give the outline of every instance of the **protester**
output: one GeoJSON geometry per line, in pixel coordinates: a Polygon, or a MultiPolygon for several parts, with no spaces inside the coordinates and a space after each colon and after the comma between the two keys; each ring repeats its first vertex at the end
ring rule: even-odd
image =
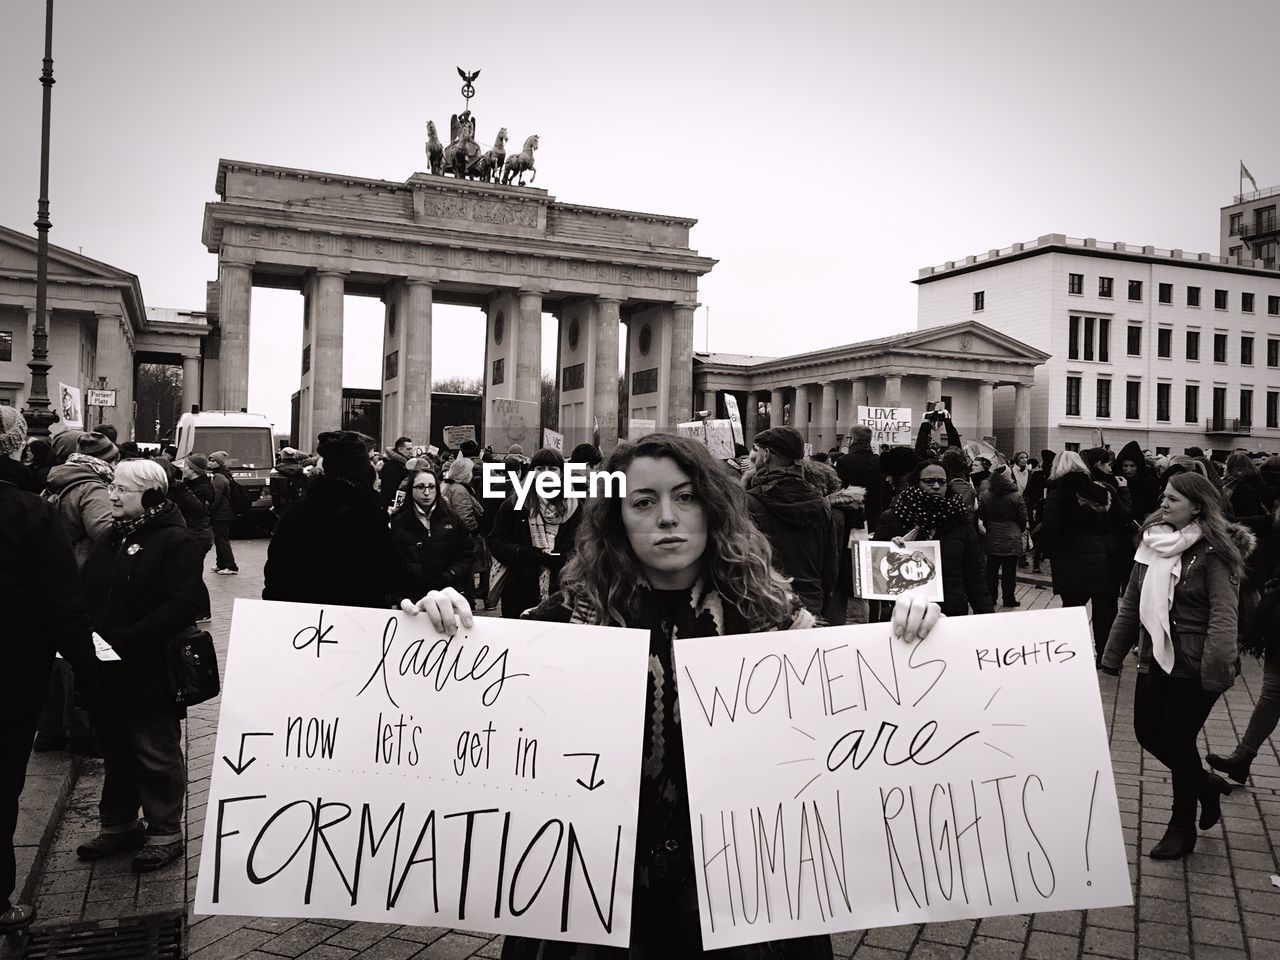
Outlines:
{"type": "Polygon", "coordinates": [[[1160,480],[1155,471],[1147,461],[1137,441],[1129,441],[1117,455],[1115,464],[1118,476],[1123,477],[1126,482],[1125,491],[1132,516],[1140,524],[1159,506],[1160,480]]]}
{"type": "Polygon", "coordinates": [[[771,545],[775,567],[791,578],[791,586],[809,612],[821,617],[835,586],[838,564],[835,521],[824,497],[805,480],[798,464],[804,457],[804,442],[799,432],[790,426],[770,427],[754,436],[752,458],[757,470],[747,483],[747,507],[751,518],[771,545]]]}
{"type": "Polygon", "coordinates": [[[235,482],[227,465],[229,454],[223,450],[208,455],[208,466],[213,472],[211,479],[214,495],[211,517],[215,547],[215,572],[220,575],[238,575],[238,568],[231,542],[231,528],[236,515],[231,498],[231,484],[235,482]]]}
{"type": "Polygon", "coordinates": [[[52,506],[33,492],[33,480],[22,462],[27,423],[14,407],[0,404],[0,613],[4,619],[0,635],[0,934],[8,934],[29,925],[37,917],[33,905],[12,903],[17,876],[13,844],[32,741],[50,682],[56,653],[73,665],[87,696],[93,696],[94,664],[91,631],[74,553],[52,506]]]}
{"type": "Polygon", "coordinates": [[[946,491],[947,495],[956,497],[963,504],[967,516],[973,517],[977,508],[977,491],[971,479],[972,467],[962,449],[949,447],[942,452],[938,461],[944,469],[947,478],[946,491]]]}
{"type": "Polygon", "coordinates": [[[306,495],[282,517],[268,549],[264,572],[263,599],[309,603],[383,608],[393,602],[407,576],[404,560],[391,533],[386,512],[373,489],[373,471],[363,435],[348,430],[319,434],[320,469],[310,479],[306,495]]]}
{"type": "Polygon", "coordinates": [[[565,463],[572,463],[584,465],[590,470],[595,470],[602,463],[604,458],[598,447],[590,443],[579,443],[572,451],[565,463]]]}
{"type": "Polygon", "coordinates": [[[1027,451],[1020,450],[1015,452],[1010,472],[1016,486],[1018,494],[1025,499],[1026,489],[1033,471],[1027,451]]]}
{"type": "MultiPolygon", "coordinates": [[[[1107,488],[1109,499],[1108,521],[1104,539],[1107,562],[1107,573],[1114,596],[1113,602],[1105,605],[1103,611],[1115,609],[1120,596],[1126,588],[1132,568],[1135,542],[1139,529],[1132,516],[1125,494],[1128,482],[1122,477],[1116,477],[1113,472],[1114,455],[1107,448],[1092,448],[1081,454],[1093,481],[1107,488]]],[[[1110,623],[1098,623],[1099,633],[1104,632],[1103,646],[1110,629],[1110,623]]],[[[1099,609],[1096,603],[1093,616],[1098,617],[1099,609]]]]}
{"type": "Polygon", "coordinates": [[[1171,770],[1174,803],[1164,837],[1147,854],[1153,859],[1179,859],[1191,853],[1196,844],[1197,802],[1200,809],[1199,828],[1209,830],[1221,819],[1220,797],[1231,792],[1225,780],[1203,769],[1196,741],[1219,696],[1233,685],[1236,673],[1238,585],[1254,537],[1246,530],[1225,520],[1217,489],[1205,478],[1191,473],[1174,476],[1163,490],[1159,512],[1147,520],[1133,570],[1100,665],[1105,672],[1117,674],[1127,653],[1137,645],[1140,663],[1133,705],[1135,734],[1142,748],[1171,770]]]}
{"type": "Polygon", "coordinates": [[[835,461],[835,468],[843,485],[863,488],[866,492],[864,496],[864,511],[867,524],[874,528],[883,504],[882,498],[884,479],[880,457],[871,451],[871,430],[864,425],[855,425],[850,429],[848,452],[835,461]]]}
{"type": "Polygon", "coordinates": [[[47,477],[50,468],[49,461],[52,450],[50,442],[42,437],[29,437],[22,449],[21,454],[21,462],[31,474],[30,481],[32,492],[41,492],[45,489],[47,477]]]}
{"type": "Polygon", "coordinates": [[[412,452],[412,439],[406,435],[396,439],[393,445],[384,451],[383,464],[379,474],[381,503],[388,508],[395,506],[396,494],[407,474],[408,461],[412,452]]]}
{"type": "Polygon", "coordinates": [[[483,508],[471,487],[474,470],[472,460],[459,455],[448,467],[440,491],[440,495],[462,522],[469,533],[473,534],[478,531],[483,508]]]}
{"type": "Polygon", "coordinates": [[[113,444],[116,444],[118,440],[118,433],[117,429],[114,425],[107,423],[101,423],[92,430],[103,435],[113,444]]]}
{"type": "Polygon", "coordinates": [[[1021,606],[1016,596],[1017,561],[1021,552],[1022,536],[1028,522],[1026,505],[1018,491],[1013,469],[999,468],[992,474],[989,486],[980,496],[976,515],[986,530],[982,540],[983,550],[986,556],[986,584],[993,603],[997,601],[997,586],[1002,588],[1005,608],[1015,608],[1021,606]]]}
{"type": "Polygon", "coordinates": [[[1265,515],[1269,513],[1273,502],[1270,492],[1263,481],[1260,471],[1251,458],[1245,453],[1235,452],[1227,458],[1222,487],[1223,505],[1229,505],[1232,516],[1239,518],[1265,515]]]}
{"type": "Polygon", "coordinates": [[[183,854],[183,811],[187,781],[181,739],[185,708],[176,701],[168,668],[167,645],[185,629],[193,627],[205,604],[200,549],[190,537],[177,507],[167,499],[168,471],[152,461],[138,460],[120,464],[110,491],[116,529],[111,537],[96,544],[82,572],[93,627],[120,658],[100,664],[102,699],[93,716],[104,758],[104,783],[99,807],[101,832],[76,848],[81,860],[95,860],[121,852],[139,850],[132,863],[134,872],[154,872],[183,854]]]}
{"type": "MultiPolygon", "coordinates": [[[[180,463],[181,479],[170,484],[169,497],[178,507],[191,537],[200,548],[202,583],[205,559],[214,545],[214,539],[211,516],[215,496],[212,482],[207,475],[208,469],[208,459],[201,454],[191,453],[180,463]]],[[[208,591],[205,585],[202,614],[197,620],[202,622],[212,617],[208,591]]]]}
{"type": "MultiPolygon", "coordinates": [[[[649,630],[650,663],[633,890],[630,955],[640,957],[688,957],[702,954],[695,870],[698,856],[691,828],[674,660],[675,639],[809,627],[815,620],[771,563],[769,543],[748,520],[742,491],[700,444],[687,438],[653,434],[613,452],[605,467],[627,475],[627,497],[595,499],[585,509],[577,553],[564,572],[561,591],[528,613],[530,619],[555,623],[587,623],[649,630]]],[[[725,957],[746,956],[804,960],[833,956],[829,937],[813,936],[751,946],[749,954],[727,950],[725,957]]],[[[458,616],[465,626],[471,618],[464,597],[444,590],[403,607],[426,612],[436,629],[452,633],[458,616]]],[[[558,956],[597,956],[593,948],[508,935],[501,955],[508,960],[558,956]]],[[[901,601],[895,609],[894,632],[912,639],[926,636],[939,620],[937,607],[916,601],[901,601]]]]}
{"type": "MultiPolygon", "coordinates": [[[[286,447],[281,450],[279,461],[271,472],[268,485],[272,503],[272,509],[277,524],[291,506],[302,498],[306,491],[307,481],[301,464],[299,451],[292,447],[286,447]]],[[[376,460],[373,465],[376,474],[381,468],[376,460]]]]}
{"type": "Polygon", "coordinates": [[[440,493],[440,478],[434,471],[420,470],[411,477],[410,496],[391,517],[390,527],[398,548],[405,560],[407,572],[403,594],[409,596],[424,596],[427,592],[452,587],[469,598],[472,592],[473,548],[471,534],[463,520],[440,493]]]}
{"type": "Polygon", "coordinates": [[[1024,494],[1029,513],[1029,521],[1031,525],[1032,555],[1032,573],[1041,575],[1044,553],[1041,538],[1034,533],[1043,521],[1043,512],[1047,491],[1048,478],[1055,458],[1054,451],[1042,450],[1038,467],[1029,479],[1027,490],[1024,494]]]}
{"type": "MultiPolygon", "coordinates": [[[[563,491],[549,499],[542,499],[531,484],[525,504],[517,508],[515,496],[509,497],[498,510],[488,542],[491,554],[506,570],[501,592],[502,618],[518,618],[527,610],[536,606],[557,590],[561,570],[574,553],[575,537],[581,518],[578,510],[581,500],[564,496],[563,491]]],[[[546,447],[536,452],[529,464],[534,485],[538,474],[551,473],[563,479],[564,459],[558,451],[546,447]]]]}

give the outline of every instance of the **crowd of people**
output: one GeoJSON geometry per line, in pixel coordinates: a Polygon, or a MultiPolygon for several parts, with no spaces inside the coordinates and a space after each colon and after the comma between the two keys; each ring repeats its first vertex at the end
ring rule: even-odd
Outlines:
{"type": "MultiPolygon", "coordinates": [[[[671,657],[674,638],[882,621],[908,640],[923,637],[939,619],[1017,607],[1018,570],[1043,576],[1065,606],[1090,606],[1096,662],[1103,673],[1119,673],[1136,649],[1135,734],[1145,750],[1171,770],[1174,788],[1168,831],[1148,853],[1155,858],[1184,857],[1218,817],[1228,781],[1203,768],[1195,739],[1218,699],[1234,682],[1242,652],[1263,658],[1265,682],[1250,727],[1234,752],[1207,761],[1239,783],[1280,717],[1280,460],[1236,451],[1221,465],[1198,450],[1161,458],[1131,442],[1115,454],[1108,448],[1002,455],[988,444],[963,443],[948,416],[935,414],[922,422],[915,446],[872,451],[870,430],[855,426],[842,449],[807,455],[802,434],[785,424],[763,430],[740,461],[715,460],[697,439],[658,433],[620,444],[607,456],[585,443],[565,457],[556,450],[424,449],[405,436],[382,451],[363,433],[320,433],[314,455],[285,447],[269,480],[275,520],[264,571],[263,599],[401,609],[424,614],[438,631],[471,625],[474,612],[497,609],[502,617],[649,629],[651,650],[633,934],[645,951],[661,953],[700,943],[688,814],[671,657]],[[855,595],[851,546],[855,541],[938,542],[942,602],[880,601],[855,595]],[[530,487],[523,501],[512,492],[529,475],[564,474],[567,463],[626,476],[626,496],[579,499],[530,487]],[[497,463],[505,484],[491,492],[481,477],[497,463]]],[[[179,739],[182,706],[173,702],[164,671],[165,642],[211,615],[204,577],[207,553],[215,550],[215,574],[238,571],[230,536],[234,486],[221,451],[145,457],[106,428],[31,439],[18,412],[0,406],[0,590],[17,631],[6,645],[0,745],[0,834],[11,835],[29,749],[71,749],[100,754],[106,761],[100,832],[78,848],[86,860],[131,851],[136,871],[156,870],[180,855],[185,777],[179,739]],[[94,635],[117,659],[95,657],[94,635]]],[[[0,862],[1,926],[29,922],[31,907],[10,903],[12,856],[0,862]]],[[[831,956],[829,940],[817,938],[774,945],[776,956],[831,956]]],[[[545,945],[509,936],[504,957],[541,957],[545,945]]]]}

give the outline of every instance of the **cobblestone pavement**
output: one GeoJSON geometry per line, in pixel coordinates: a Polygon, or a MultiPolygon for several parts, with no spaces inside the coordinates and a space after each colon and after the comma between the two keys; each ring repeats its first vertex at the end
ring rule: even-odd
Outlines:
{"type": "MultiPolygon", "coordinates": [[[[1172,794],[1166,769],[1141,753],[1132,736],[1132,671],[1119,680],[1100,678],[1136,903],[1134,907],[894,927],[834,936],[836,955],[864,960],[1046,960],[1093,957],[1145,960],[1250,958],[1268,960],[1280,959],[1280,890],[1273,883],[1280,846],[1280,769],[1273,740],[1255,763],[1252,783],[1223,801],[1223,824],[1201,835],[1195,854],[1184,862],[1155,862],[1142,855],[1163,833],[1172,794]]],[[[318,960],[497,957],[502,940],[443,929],[335,921],[197,916],[192,909],[214,746],[218,700],[194,708],[186,725],[190,783],[185,898],[189,923],[189,951],[193,960],[300,958],[318,960]]],[[[60,909],[65,917],[113,915],[172,903],[176,873],[137,880],[127,873],[127,860],[88,867],[74,863],[72,836],[91,828],[96,779],[90,770],[77,790],[41,887],[40,906],[46,918],[60,909]]],[[[207,577],[213,597],[214,631],[224,658],[233,598],[259,596],[266,540],[236,542],[242,573],[236,577],[207,577]]],[[[1250,660],[1241,679],[1215,710],[1206,728],[1206,749],[1229,753],[1244,729],[1261,683],[1261,668],[1250,660]]],[[[1058,605],[1047,590],[1021,583],[1018,594],[1024,610],[1058,605]]]]}

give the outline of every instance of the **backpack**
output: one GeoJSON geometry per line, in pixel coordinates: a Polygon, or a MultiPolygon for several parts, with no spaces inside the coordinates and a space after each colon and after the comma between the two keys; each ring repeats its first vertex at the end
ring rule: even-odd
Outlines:
{"type": "Polygon", "coordinates": [[[227,500],[236,518],[244,518],[250,513],[251,503],[247,490],[241,485],[228,473],[223,475],[228,482],[227,500]]]}

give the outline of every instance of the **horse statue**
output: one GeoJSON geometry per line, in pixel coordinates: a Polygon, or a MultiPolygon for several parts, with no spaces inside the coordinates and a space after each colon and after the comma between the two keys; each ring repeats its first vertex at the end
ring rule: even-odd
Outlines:
{"type": "Polygon", "coordinates": [[[443,147],[438,137],[434,121],[427,121],[428,140],[425,145],[426,154],[429,161],[429,167],[431,174],[439,176],[443,171],[443,147]]]}
{"type": "Polygon", "coordinates": [[[459,179],[466,179],[468,172],[468,168],[480,158],[481,150],[474,139],[475,121],[468,109],[460,115],[454,114],[451,119],[451,143],[444,148],[442,162],[444,170],[452,174],[459,179]]]}
{"type": "Polygon", "coordinates": [[[486,183],[498,178],[501,174],[506,154],[505,146],[508,139],[507,128],[501,127],[496,137],[493,147],[468,165],[467,173],[486,183]]]}
{"type": "Polygon", "coordinates": [[[534,151],[538,150],[539,138],[536,134],[526,139],[521,154],[507,157],[503,166],[502,185],[508,185],[513,178],[519,177],[518,186],[525,186],[523,174],[529,171],[532,175],[529,181],[531,185],[536,177],[536,170],[534,164],[534,151]]]}

